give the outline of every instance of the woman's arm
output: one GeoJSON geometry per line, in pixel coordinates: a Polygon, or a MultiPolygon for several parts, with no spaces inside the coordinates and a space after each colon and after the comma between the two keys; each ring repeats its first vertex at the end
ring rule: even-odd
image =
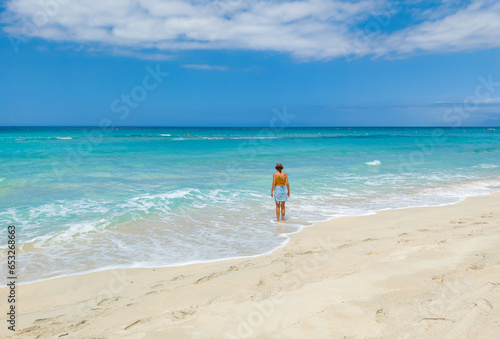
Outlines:
{"type": "Polygon", "coordinates": [[[273,193],[276,183],[276,176],[277,175],[273,174],[273,180],[271,192],[271,197],[273,197],[273,193]]]}
{"type": "Polygon", "coordinates": [[[290,195],[290,188],[288,179],[288,175],[286,175],[286,184],[288,192],[288,198],[290,195]]]}

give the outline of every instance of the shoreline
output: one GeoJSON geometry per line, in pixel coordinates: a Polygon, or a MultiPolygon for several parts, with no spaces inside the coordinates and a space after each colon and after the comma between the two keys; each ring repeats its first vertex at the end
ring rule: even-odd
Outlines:
{"type": "MultiPolygon", "coordinates": [[[[305,228],[313,227],[318,223],[327,223],[340,218],[353,217],[362,217],[374,215],[386,211],[394,211],[407,209],[420,208],[449,206],[458,204],[470,198],[485,196],[499,192],[500,185],[499,188],[491,188],[489,193],[462,197],[457,197],[458,201],[448,203],[433,205],[423,205],[389,208],[382,208],[384,209],[370,211],[363,214],[355,215],[346,215],[330,217],[325,220],[315,221],[306,220],[311,225],[300,225],[298,230],[293,232],[283,234],[287,238],[279,245],[267,252],[245,256],[241,256],[208,260],[197,260],[179,264],[175,264],[163,266],[158,265],[142,266],[109,266],[61,275],[24,282],[18,283],[17,286],[22,286],[61,278],[85,275],[109,270],[138,269],[156,269],[182,267],[190,265],[215,263],[215,262],[240,259],[248,259],[271,254],[275,251],[286,246],[291,241],[290,237],[295,234],[302,232],[305,228]]],[[[500,181],[500,177],[485,179],[478,179],[477,181],[500,181]]],[[[273,225],[277,225],[276,220],[272,219],[270,221],[273,225]]],[[[6,287],[6,284],[1,284],[0,289],[6,287]]]]}
{"type": "MultiPolygon", "coordinates": [[[[488,195],[471,197],[452,205],[388,210],[365,216],[343,217],[317,223],[290,235],[288,243],[266,255],[162,268],[138,268],[116,269],[56,278],[19,286],[18,317],[16,337],[30,338],[34,337],[47,338],[66,334],[75,337],[99,336],[141,338],[184,337],[227,338],[262,337],[266,338],[333,337],[401,337],[409,332],[418,337],[439,337],[467,333],[486,338],[499,331],[500,279],[500,249],[496,249],[500,239],[500,191],[488,195]]],[[[5,319],[3,314],[0,335],[9,337],[5,319]]],[[[7,288],[1,287],[0,298],[6,298],[7,288]]]]}

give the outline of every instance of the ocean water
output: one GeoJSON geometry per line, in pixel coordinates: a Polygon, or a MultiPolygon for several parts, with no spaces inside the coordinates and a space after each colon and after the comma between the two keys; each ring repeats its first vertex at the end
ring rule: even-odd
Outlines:
{"type": "Polygon", "coordinates": [[[369,214],[379,210],[455,203],[469,196],[484,195],[498,189],[500,173],[500,131],[487,131],[483,128],[291,128],[282,129],[253,128],[51,128],[0,128],[0,240],[0,248],[6,249],[7,238],[6,225],[17,225],[19,283],[115,267],[146,267],[171,266],[267,253],[285,244],[289,235],[318,221],[344,216],[369,214]],[[287,204],[287,221],[282,224],[275,223],[274,203],[270,195],[274,165],[281,161],[290,180],[291,196],[287,204]]]}

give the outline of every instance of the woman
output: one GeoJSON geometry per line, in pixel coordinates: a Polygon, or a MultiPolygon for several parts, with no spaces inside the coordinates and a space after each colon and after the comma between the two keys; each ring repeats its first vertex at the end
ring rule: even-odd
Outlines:
{"type": "Polygon", "coordinates": [[[276,211],[277,221],[280,222],[280,209],[281,211],[281,221],[284,222],[285,212],[285,203],[287,199],[290,195],[290,189],[287,174],[282,172],[283,167],[281,163],[277,163],[275,169],[276,167],[277,172],[273,174],[273,180],[271,193],[271,197],[273,197],[273,192],[276,205],[276,211]],[[286,186],[288,192],[285,191],[285,184],[286,186]]]}

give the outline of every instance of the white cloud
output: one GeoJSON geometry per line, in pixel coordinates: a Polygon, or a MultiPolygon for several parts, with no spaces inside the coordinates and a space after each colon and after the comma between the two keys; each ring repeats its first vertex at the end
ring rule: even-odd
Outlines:
{"type": "Polygon", "coordinates": [[[226,66],[222,65],[217,65],[197,64],[186,64],[188,65],[183,65],[184,68],[198,69],[201,70],[212,70],[225,71],[230,69],[226,66]]]}
{"type": "Polygon", "coordinates": [[[123,0],[119,2],[111,0],[40,0],[12,0],[6,4],[6,11],[2,16],[2,21],[7,25],[3,28],[9,33],[24,37],[38,37],[50,40],[83,43],[98,43],[108,46],[128,47],[133,49],[152,48],[171,51],[187,49],[225,49],[268,50],[289,53],[298,58],[312,59],[331,58],[343,55],[342,44],[348,44],[350,39],[349,26],[367,18],[371,11],[383,8],[386,0],[361,0],[353,2],[344,1],[312,0],[287,2],[267,0],[186,1],[136,0],[123,0]],[[44,6],[49,10],[42,10],[41,3],[52,3],[58,5],[44,6]]]}
{"type": "Polygon", "coordinates": [[[387,35],[377,37],[373,53],[377,55],[386,55],[391,52],[401,55],[422,52],[426,53],[433,52],[451,52],[484,49],[500,47],[500,3],[493,1],[474,1],[468,6],[438,20],[429,20],[415,26],[387,35]]]}
{"type": "Polygon", "coordinates": [[[478,99],[474,101],[475,103],[482,104],[500,104],[500,98],[487,98],[485,99],[478,99]]]}
{"type": "Polygon", "coordinates": [[[474,1],[471,5],[464,7],[449,5],[450,1],[444,0],[442,6],[436,7],[436,11],[426,10],[418,14],[420,23],[389,34],[382,34],[377,27],[390,21],[392,15],[397,15],[393,2],[386,0],[314,0],[292,1],[258,0],[167,1],[157,0],[12,0],[6,3],[6,9],[2,16],[5,31],[23,39],[38,37],[49,40],[92,44],[113,49],[135,51],[138,57],[145,55],[136,51],[146,49],[158,50],[156,58],[162,58],[163,52],[171,54],[178,50],[209,49],[269,50],[290,54],[299,60],[330,59],[348,54],[353,56],[376,55],[404,55],[420,52],[432,53],[500,47],[500,4],[495,1],[474,1]],[[373,17],[378,12],[379,18],[373,17]]]}

